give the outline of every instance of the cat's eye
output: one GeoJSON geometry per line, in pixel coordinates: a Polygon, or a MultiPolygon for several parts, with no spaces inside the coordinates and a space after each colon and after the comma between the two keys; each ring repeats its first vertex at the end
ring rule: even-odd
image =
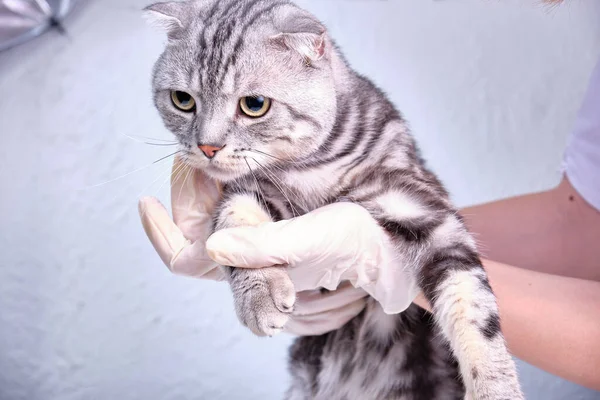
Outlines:
{"type": "Polygon", "coordinates": [[[192,112],[195,108],[196,103],[193,97],[188,93],[181,91],[171,91],[171,99],[175,107],[182,111],[187,112],[192,112]]]}
{"type": "Polygon", "coordinates": [[[271,103],[270,99],[262,96],[248,96],[240,98],[240,108],[243,113],[248,116],[254,118],[262,117],[269,111],[271,103]]]}

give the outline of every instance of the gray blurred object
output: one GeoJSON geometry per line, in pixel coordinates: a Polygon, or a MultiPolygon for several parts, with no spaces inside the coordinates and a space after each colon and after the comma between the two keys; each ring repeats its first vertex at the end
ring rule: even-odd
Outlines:
{"type": "Polygon", "coordinates": [[[0,51],[16,46],[41,34],[53,27],[61,28],[60,22],[67,14],[71,9],[75,0],[0,0],[0,51]]]}

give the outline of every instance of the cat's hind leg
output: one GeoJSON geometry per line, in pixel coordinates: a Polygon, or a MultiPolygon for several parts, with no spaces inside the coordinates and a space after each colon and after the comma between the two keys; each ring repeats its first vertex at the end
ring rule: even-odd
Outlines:
{"type": "MultiPolygon", "coordinates": [[[[425,295],[432,306],[436,320],[444,335],[450,343],[453,352],[459,363],[461,372],[469,398],[476,400],[519,400],[524,398],[520,388],[514,361],[508,351],[501,329],[497,303],[478,255],[471,241],[467,239],[460,241],[448,241],[448,230],[457,229],[451,236],[457,238],[467,235],[460,223],[451,216],[437,229],[444,234],[446,245],[438,246],[428,258],[420,273],[421,286],[425,295]]],[[[432,240],[436,242],[435,231],[432,240]]]]}
{"type": "Polygon", "coordinates": [[[441,195],[441,189],[430,182],[424,183],[422,177],[409,178],[398,173],[402,180],[393,177],[387,179],[385,188],[363,196],[362,204],[367,208],[391,238],[397,247],[399,262],[414,272],[420,288],[431,305],[436,322],[441,332],[449,343],[452,351],[459,364],[462,378],[467,391],[476,400],[519,400],[523,398],[517,377],[515,364],[508,350],[501,331],[498,307],[477,250],[475,242],[457,213],[441,195]]]}

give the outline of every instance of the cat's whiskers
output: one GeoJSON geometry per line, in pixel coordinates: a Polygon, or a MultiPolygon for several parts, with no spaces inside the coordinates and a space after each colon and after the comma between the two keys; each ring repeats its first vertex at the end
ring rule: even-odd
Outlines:
{"type": "MultiPolygon", "coordinates": [[[[153,186],[156,182],[168,175],[167,179],[169,179],[172,172],[172,168],[171,167],[167,167],[163,172],[159,173],[157,177],[147,186],[140,192],[135,196],[135,199],[137,199],[150,189],[149,188],[153,186]]],[[[139,217],[143,217],[145,215],[146,209],[144,209],[144,210],[139,217]]],[[[163,182],[157,191],[161,189],[164,184],[164,182],[163,182]]]]}
{"type": "Polygon", "coordinates": [[[254,149],[248,149],[248,151],[249,151],[261,154],[269,157],[287,164],[302,164],[299,162],[290,160],[286,160],[275,156],[266,152],[254,149]]]}
{"type": "Polygon", "coordinates": [[[138,142],[150,145],[161,146],[171,146],[179,144],[178,141],[162,139],[135,135],[121,134],[124,136],[137,142],[138,142]]]}
{"type": "Polygon", "coordinates": [[[160,158],[144,166],[140,167],[121,175],[107,181],[81,188],[81,190],[85,189],[89,189],[105,185],[126,177],[136,172],[138,172],[163,161],[168,158],[177,154],[183,150],[179,150],[166,156],[160,158]]]}
{"type": "Polygon", "coordinates": [[[158,193],[166,183],[171,181],[174,173],[175,173],[177,177],[181,174],[184,169],[184,164],[179,164],[181,165],[177,165],[175,169],[170,172],[172,173],[168,175],[155,192],[156,193],[158,193]]]}
{"type": "Polygon", "coordinates": [[[273,164],[269,165],[269,168],[273,168],[282,173],[285,174],[287,171],[277,164],[273,164]]]}
{"type": "Polygon", "coordinates": [[[157,160],[153,162],[153,164],[157,163],[161,161],[177,154],[183,151],[184,150],[180,149],[170,154],[160,158],[157,160]]]}
{"type": "Polygon", "coordinates": [[[175,168],[174,168],[171,174],[172,184],[177,183],[177,182],[185,172],[186,167],[186,163],[182,163],[175,168]]]}
{"type": "Polygon", "coordinates": [[[274,168],[280,171],[284,175],[288,173],[288,172],[277,164],[272,164],[268,166],[262,166],[266,168],[277,178],[281,185],[289,189],[289,193],[293,194],[296,200],[297,200],[297,204],[301,206],[306,210],[310,209],[307,203],[307,200],[299,195],[297,191],[291,190],[293,189],[274,173],[270,168],[274,168]]]}
{"type": "Polygon", "coordinates": [[[249,164],[246,157],[244,157],[244,160],[247,166],[255,181],[257,189],[259,193],[259,198],[262,198],[262,203],[263,201],[264,208],[269,214],[272,219],[273,217],[269,211],[269,207],[267,206],[266,199],[259,184],[258,179],[249,164]]]}
{"type": "MultiPolygon", "coordinates": [[[[285,191],[280,185],[276,183],[274,179],[276,179],[280,184],[285,186],[283,182],[275,176],[272,172],[268,171],[266,167],[261,164],[255,159],[251,158],[259,167],[265,174],[265,175],[278,190],[284,197],[286,199],[292,210],[292,216],[295,217],[301,215],[294,206],[294,205],[290,200],[285,191]]],[[[301,201],[296,194],[292,192],[292,193],[300,203],[301,201]]]]}
{"type": "Polygon", "coordinates": [[[146,142],[142,142],[142,143],[153,146],[163,146],[161,147],[170,146],[175,146],[179,144],[177,143],[156,143],[146,142]]]}
{"type": "Polygon", "coordinates": [[[181,184],[180,189],[178,195],[177,201],[179,202],[179,200],[180,200],[183,188],[187,180],[190,176],[190,174],[193,174],[193,167],[189,165],[184,163],[185,169],[187,169],[187,171],[185,174],[185,176],[181,184]]]}

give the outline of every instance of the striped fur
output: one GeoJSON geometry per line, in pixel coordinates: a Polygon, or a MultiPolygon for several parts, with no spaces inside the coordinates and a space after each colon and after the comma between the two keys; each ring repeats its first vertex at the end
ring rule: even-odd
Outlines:
{"type": "MultiPolygon", "coordinates": [[[[340,329],[321,336],[298,338],[290,352],[290,369],[293,379],[287,398],[291,400],[303,399],[462,399],[501,400],[522,398],[515,368],[501,332],[497,305],[473,240],[439,180],[426,168],[404,119],[380,89],[351,69],[319,20],[285,0],[206,0],[181,3],[160,3],[146,9],[168,31],[168,45],[155,66],[153,85],[155,103],[166,125],[179,139],[187,162],[224,183],[224,197],[215,216],[215,229],[290,218],[337,201],[352,201],[365,207],[397,246],[398,263],[414,276],[435,311],[431,314],[414,305],[399,315],[386,315],[372,298],[363,312],[340,329]],[[240,97],[261,95],[273,99],[270,111],[262,118],[246,118],[237,110],[240,97]],[[189,114],[175,109],[170,100],[170,90],[186,91],[196,99],[197,109],[189,114]],[[224,148],[212,159],[203,156],[197,148],[201,143],[224,148]]],[[[280,331],[290,316],[295,300],[294,287],[283,267],[248,270],[223,267],[228,273],[239,320],[257,335],[273,335],[280,331]]]]}

